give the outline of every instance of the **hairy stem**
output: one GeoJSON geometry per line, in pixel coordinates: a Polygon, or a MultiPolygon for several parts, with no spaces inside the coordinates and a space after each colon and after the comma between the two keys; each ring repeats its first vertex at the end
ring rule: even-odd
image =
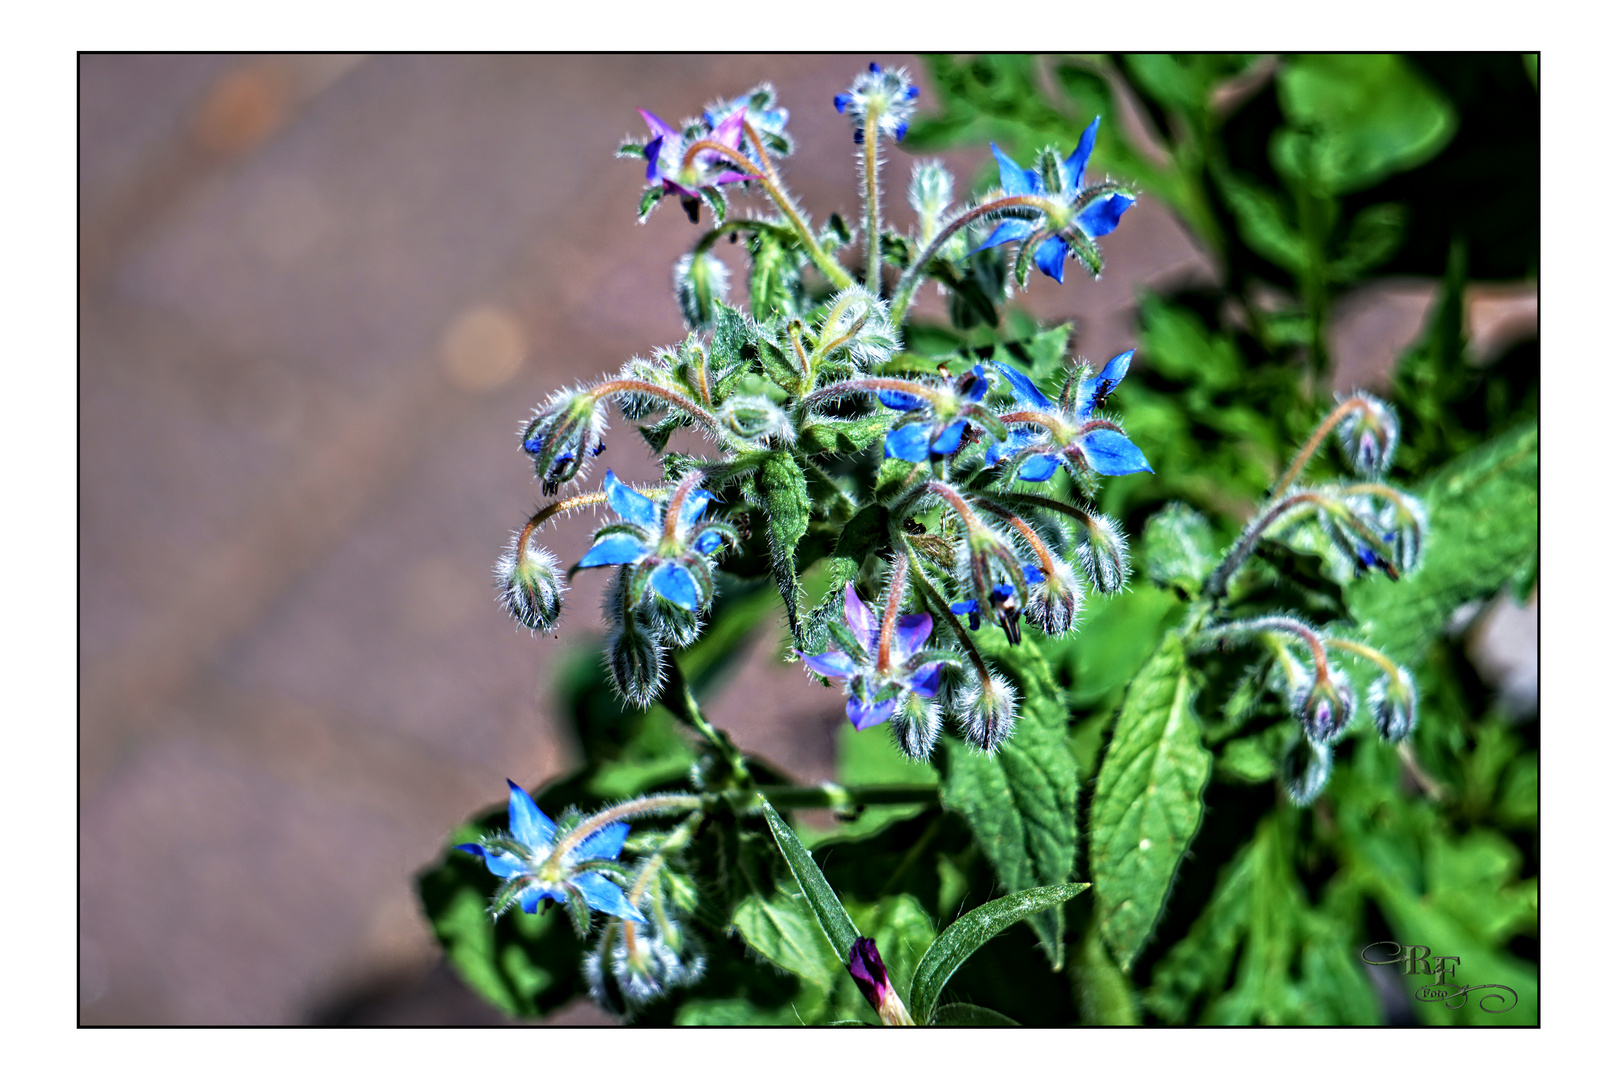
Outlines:
{"type": "Polygon", "coordinates": [[[974,221],[1023,207],[1039,210],[1048,208],[1048,200],[1041,196],[1008,196],[968,209],[944,226],[899,279],[895,286],[891,314],[894,327],[902,324],[903,318],[924,275],[924,268],[953,235],[974,221]]]}
{"type": "Polygon", "coordinates": [[[667,677],[660,700],[673,714],[696,730],[726,762],[734,779],[742,785],[751,784],[751,778],[740,753],[726,734],[714,727],[704,716],[677,662],[670,657],[667,677]]]}
{"type": "Polygon", "coordinates": [[[1322,422],[1300,450],[1287,469],[1272,489],[1273,494],[1283,493],[1295,482],[1303,469],[1316,453],[1329,433],[1333,430],[1354,411],[1370,412],[1371,406],[1363,396],[1355,395],[1343,401],[1322,422]]]}
{"type": "Polygon", "coordinates": [[[873,102],[865,120],[862,166],[866,240],[866,269],[865,284],[874,296],[881,295],[880,208],[879,160],[878,155],[880,105],[873,102]]]}

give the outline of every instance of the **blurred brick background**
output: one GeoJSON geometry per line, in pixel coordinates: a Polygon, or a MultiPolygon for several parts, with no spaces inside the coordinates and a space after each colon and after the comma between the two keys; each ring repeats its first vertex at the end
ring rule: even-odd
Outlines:
{"type": "MultiPolygon", "coordinates": [[[[670,293],[670,266],[694,236],[676,205],[634,222],[642,169],[611,157],[622,133],[641,131],[637,105],[674,120],[771,78],[790,111],[799,153],[786,163],[788,183],[818,218],[835,209],[857,220],[851,139],[829,101],[867,57],[85,56],[80,58],[81,632],[80,1020],[86,1024],[499,1023],[440,965],[410,882],[462,817],[499,797],[504,776],[535,787],[573,760],[552,712],[547,676],[574,634],[597,627],[596,582],[581,580],[557,639],[519,634],[492,601],[489,566],[539,496],[513,433],[543,394],[684,336],[670,293]]],[[[1079,348],[1101,359],[1129,345],[1134,290],[1213,273],[1169,215],[1145,199],[1108,245],[1109,269],[1101,283],[1038,281],[1025,302],[1044,318],[1079,318],[1079,348]]],[[[830,775],[841,700],[775,661],[768,627],[710,708],[742,745],[807,780],[830,775]]],[[[1345,302],[1335,335],[1346,381],[1371,378],[1419,328],[1431,287],[1419,282],[1345,302]]],[[[619,418],[603,461],[630,479],[652,479],[656,464],[619,418]]],[[[1537,318],[1521,290],[1480,297],[1473,316],[1505,325],[1537,318]]],[[[584,550],[588,515],[554,526],[546,543],[564,556],[584,550]]],[[[887,203],[902,225],[906,153],[893,151],[887,203]]],[[[966,186],[984,158],[969,150],[945,156],[966,186]]],[[[1506,678],[1537,680],[1509,664],[1533,618],[1501,646],[1506,678]]],[[[560,1017],[575,1024],[602,1018],[583,1004],[560,1017]]]]}

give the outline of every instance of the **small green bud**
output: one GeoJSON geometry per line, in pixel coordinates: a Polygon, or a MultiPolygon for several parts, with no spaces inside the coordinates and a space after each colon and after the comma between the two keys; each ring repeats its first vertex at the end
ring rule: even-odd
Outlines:
{"type": "Polygon", "coordinates": [[[1322,678],[1317,677],[1295,703],[1295,707],[1309,740],[1323,746],[1328,746],[1336,741],[1351,721],[1355,705],[1355,696],[1351,685],[1342,672],[1331,670],[1322,678]]]}
{"type": "Polygon", "coordinates": [[[1127,542],[1118,523],[1108,515],[1093,515],[1088,518],[1087,536],[1078,549],[1078,554],[1087,576],[1096,590],[1107,594],[1119,591],[1129,578],[1129,555],[1127,542]]]}
{"type": "Polygon", "coordinates": [[[519,531],[499,559],[494,570],[500,602],[516,621],[536,632],[547,632],[553,627],[561,612],[562,596],[566,589],[557,560],[551,552],[533,545],[530,537],[525,541],[519,531]]]}
{"type": "Polygon", "coordinates": [[[1310,739],[1301,739],[1288,748],[1282,758],[1280,774],[1288,796],[1295,805],[1308,806],[1323,792],[1330,775],[1333,751],[1327,746],[1318,744],[1310,739]]]}
{"type": "Polygon", "coordinates": [[[697,254],[686,254],[675,263],[674,280],[676,297],[687,326],[694,330],[708,328],[714,324],[714,305],[727,299],[729,287],[729,268],[710,252],[706,251],[697,254]]]}
{"type": "Polygon", "coordinates": [[[1416,724],[1416,690],[1409,673],[1402,668],[1397,668],[1397,675],[1387,674],[1378,679],[1369,692],[1368,702],[1376,728],[1381,737],[1390,742],[1401,742],[1411,734],[1416,724]]]}
{"type": "Polygon", "coordinates": [[[1398,441],[1399,425],[1396,413],[1377,398],[1362,393],[1355,396],[1365,402],[1366,408],[1354,410],[1337,428],[1337,434],[1343,453],[1353,470],[1361,475],[1372,476],[1380,475],[1389,465],[1398,441]]]}
{"type": "Polygon", "coordinates": [[[962,736],[976,748],[990,755],[1013,733],[1017,717],[1018,697],[1015,689],[1003,676],[993,673],[987,682],[964,686],[955,697],[954,709],[962,736]]]}
{"type": "Polygon", "coordinates": [[[930,759],[941,725],[941,707],[935,698],[929,699],[911,692],[889,721],[896,746],[904,754],[914,761],[926,761],[930,759]]]}

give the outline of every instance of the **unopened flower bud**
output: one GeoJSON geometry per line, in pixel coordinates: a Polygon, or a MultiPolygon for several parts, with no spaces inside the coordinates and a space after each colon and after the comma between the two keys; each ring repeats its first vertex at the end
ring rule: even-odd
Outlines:
{"type": "Polygon", "coordinates": [[[1095,589],[1102,593],[1118,592],[1127,581],[1129,573],[1129,556],[1127,542],[1118,523],[1108,515],[1091,515],[1088,519],[1087,538],[1077,551],[1085,571],[1095,589]]]}
{"type": "Polygon", "coordinates": [[[637,617],[636,606],[628,601],[628,569],[616,574],[604,599],[603,609],[609,628],[605,649],[608,671],[619,694],[636,708],[646,709],[659,698],[664,677],[664,648],[660,636],[656,634],[637,617]]]}
{"type": "Polygon", "coordinates": [[[728,296],[729,268],[709,251],[704,251],[699,254],[687,254],[677,261],[674,268],[674,280],[676,297],[687,326],[694,330],[713,326],[715,304],[724,300],[728,296]]]}
{"type": "Polygon", "coordinates": [[[849,956],[848,970],[861,991],[876,1011],[886,1026],[914,1026],[913,1021],[891,982],[874,940],[861,937],[856,939],[849,956]]]}
{"type": "Polygon", "coordinates": [[[574,479],[601,443],[606,424],[605,405],[592,393],[582,389],[556,391],[536,412],[522,431],[522,449],[533,456],[536,476],[541,480],[546,494],[554,494],[560,485],[574,479]]]}
{"type": "Polygon", "coordinates": [[[1389,673],[1378,679],[1369,691],[1368,702],[1376,728],[1381,737],[1391,742],[1401,742],[1412,733],[1416,722],[1416,691],[1408,672],[1399,667],[1396,678],[1389,673]]]}
{"type": "Polygon", "coordinates": [[[985,753],[991,754],[1013,733],[1017,715],[1018,698],[1015,688],[1001,676],[993,674],[986,685],[979,683],[962,687],[955,700],[955,710],[963,737],[974,746],[985,753]]]}
{"type": "Polygon", "coordinates": [[[727,400],[718,413],[719,421],[743,439],[759,442],[772,438],[780,442],[792,442],[795,431],[786,413],[767,398],[756,395],[738,395],[727,400]]]}
{"type": "Polygon", "coordinates": [[[1054,574],[1045,574],[1045,579],[1031,586],[1028,605],[1024,613],[1029,621],[1050,636],[1059,636],[1072,629],[1084,603],[1083,593],[1075,571],[1064,561],[1056,557],[1053,561],[1054,574]]]}
{"type": "Polygon", "coordinates": [[[1330,671],[1327,678],[1316,678],[1298,700],[1296,708],[1304,730],[1310,741],[1326,746],[1335,742],[1352,719],[1355,702],[1352,686],[1340,671],[1330,671]]]}
{"type": "Polygon", "coordinates": [[[895,743],[901,752],[912,760],[925,761],[930,759],[941,725],[941,708],[935,698],[931,699],[910,692],[889,722],[895,743]]]}
{"type": "Polygon", "coordinates": [[[705,959],[699,955],[681,956],[682,937],[670,917],[662,915],[649,926],[623,921],[609,923],[598,946],[584,957],[584,975],[591,997],[606,1010],[618,1015],[630,1015],[639,1008],[663,997],[676,988],[697,983],[705,972],[705,959]]]}
{"type": "Polygon", "coordinates": [[[1344,455],[1355,472],[1366,476],[1379,475],[1389,466],[1398,439],[1399,427],[1396,413],[1377,398],[1362,393],[1357,396],[1366,403],[1366,408],[1354,410],[1336,429],[1344,455]]]}
{"type": "Polygon", "coordinates": [[[522,534],[518,533],[496,563],[495,574],[500,601],[512,617],[521,624],[537,632],[549,631],[559,617],[566,588],[555,556],[547,550],[534,546],[530,536],[525,543],[522,534]]]}
{"type": "Polygon", "coordinates": [[[1317,744],[1310,739],[1303,739],[1289,747],[1281,761],[1281,778],[1288,796],[1295,805],[1308,806],[1323,792],[1331,772],[1332,754],[1330,747],[1317,744]]]}
{"type": "Polygon", "coordinates": [[[941,230],[943,218],[953,200],[954,179],[951,173],[936,159],[915,162],[912,168],[912,177],[908,195],[910,204],[916,210],[918,226],[918,241],[924,246],[941,230]]]}

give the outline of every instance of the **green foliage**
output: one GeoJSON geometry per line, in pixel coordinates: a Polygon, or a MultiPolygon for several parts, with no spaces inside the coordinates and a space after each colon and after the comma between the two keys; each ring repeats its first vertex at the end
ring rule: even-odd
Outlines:
{"type": "Polygon", "coordinates": [[[1201,744],[1200,727],[1191,706],[1192,688],[1182,640],[1170,634],[1130,687],[1098,777],[1091,817],[1092,852],[1090,859],[1096,886],[1096,916],[1101,934],[1126,973],[1153,928],[1171,886],[1174,873],[1202,819],[1202,791],[1210,775],[1211,757],[1201,744]]]}
{"type": "Polygon", "coordinates": [[[799,588],[796,569],[798,543],[808,531],[811,505],[802,468],[790,452],[778,451],[767,455],[756,474],[756,485],[766,511],[773,575],[785,605],[789,625],[794,637],[799,637],[797,610],[799,588]]]}
{"type": "Polygon", "coordinates": [[[917,1023],[930,1023],[940,995],[951,977],[979,948],[1007,927],[1064,903],[1088,888],[1088,883],[1070,883],[1023,891],[992,901],[964,914],[942,932],[916,965],[910,991],[910,1007],[917,1023]]]}
{"type": "MultiPolygon", "coordinates": [[[[946,741],[942,805],[964,817],[1004,888],[1013,892],[1066,883],[1073,871],[1078,841],[1076,823],[1077,769],[1067,744],[1067,710],[1050,670],[1036,654],[1030,653],[1005,668],[1017,676],[1022,707],[1015,737],[990,757],[953,738],[946,741]]],[[[1030,920],[1054,969],[1062,966],[1064,918],[1059,907],[1041,910],[1030,920]]],[[[988,654],[1006,657],[1007,648],[988,654]]]]}
{"type": "Polygon", "coordinates": [[[1425,562],[1405,583],[1370,578],[1353,587],[1351,605],[1368,632],[1391,654],[1409,664],[1417,660],[1426,644],[1445,626],[1452,613],[1466,603],[1492,596],[1519,575],[1535,576],[1538,546],[1538,425],[1529,423],[1456,460],[1431,478],[1421,493],[1431,518],[1425,562]]]}

